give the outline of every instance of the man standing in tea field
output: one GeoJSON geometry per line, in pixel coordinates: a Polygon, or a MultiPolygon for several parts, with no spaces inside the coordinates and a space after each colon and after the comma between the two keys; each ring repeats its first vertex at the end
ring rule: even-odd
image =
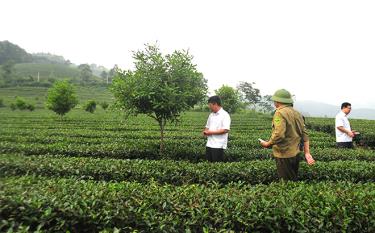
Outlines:
{"type": "Polygon", "coordinates": [[[297,180],[301,152],[300,147],[301,140],[303,143],[303,149],[307,163],[310,165],[316,163],[310,153],[309,142],[309,138],[304,123],[302,115],[292,107],[293,101],[291,93],[284,89],[276,91],[272,98],[271,98],[274,102],[276,109],[272,122],[272,135],[269,141],[260,140],[261,145],[265,148],[272,147],[274,156],[276,160],[277,172],[279,177],[284,180],[297,180]]]}
{"type": "Polygon", "coordinates": [[[357,132],[352,130],[349,121],[347,117],[348,115],[351,111],[351,104],[347,102],[343,102],[341,106],[341,111],[336,115],[335,122],[336,140],[336,144],[338,148],[353,148],[353,139],[357,133],[357,132]]]}
{"type": "Polygon", "coordinates": [[[230,129],[231,119],[229,114],[222,108],[221,104],[221,100],[219,96],[213,96],[208,99],[208,106],[211,112],[208,118],[206,126],[203,132],[203,136],[207,137],[206,152],[206,158],[208,161],[215,162],[224,161],[224,151],[227,147],[228,137],[228,133],[230,129]]]}

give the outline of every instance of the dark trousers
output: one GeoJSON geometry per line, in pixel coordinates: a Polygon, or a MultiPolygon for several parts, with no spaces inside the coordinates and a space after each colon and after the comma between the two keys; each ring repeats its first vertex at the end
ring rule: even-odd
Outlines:
{"type": "Polygon", "coordinates": [[[300,155],[298,154],[297,156],[289,158],[275,158],[276,160],[277,171],[279,178],[284,180],[291,181],[297,181],[298,177],[299,164],[300,160],[300,155]]]}
{"type": "Polygon", "coordinates": [[[206,160],[210,161],[211,162],[219,162],[224,161],[224,149],[220,148],[214,148],[206,147],[206,160]]]}
{"type": "Polygon", "coordinates": [[[354,142],[337,142],[336,144],[337,148],[347,148],[352,149],[354,148],[353,143],[354,142]]]}

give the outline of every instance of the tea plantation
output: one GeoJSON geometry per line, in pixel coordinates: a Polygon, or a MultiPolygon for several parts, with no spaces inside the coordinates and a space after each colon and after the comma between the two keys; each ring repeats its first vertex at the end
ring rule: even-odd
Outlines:
{"type": "Polygon", "coordinates": [[[375,121],[353,120],[353,127],[361,132],[360,146],[352,150],[336,149],[332,127],[333,119],[315,118],[307,119],[311,144],[311,151],[317,163],[309,167],[305,161],[301,162],[298,182],[278,182],[271,150],[260,148],[257,138],[268,139],[271,132],[271,116],[255,113],[233,114],[226,161],[221,163],[209,163],[204,161],[205,145],[206,141],[201,134],[209,113],[190,112],[183,115],[180,124],[168,124],[165,137],[166,147],[163,155],[159,155],[159,127],[153,119],[142,116],[125,118],[122,113],[99,110],[92,115],[77,108],[62,118],[47,110],[39,109],[32,112],[0,108],[0,232],[192,232],[375,232],[375,121]]]}

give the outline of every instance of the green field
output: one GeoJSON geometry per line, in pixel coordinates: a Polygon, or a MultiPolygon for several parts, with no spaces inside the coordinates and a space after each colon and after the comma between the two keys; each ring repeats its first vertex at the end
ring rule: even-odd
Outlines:
{"type": "MultiPolygon", "coordinates": [[[[35,104],[37,108],[44,108],[45,106],[46,97],[48,88],[42,87],[10,87],[6,88],[0,88],[0,99],[3,99],[5,106],[9,107],[11,103],[14,103],[17,96],[24,98],[28,102],[35,104]]],[[[94,100],[98,102],[98,103],[102,102],[113,103],[113,96],[106,87],[102,87],[96,86],[90,87],[76,86],[75,88],[78,98],[80,106],[89,100],[94,100]]]]}
{"type": "MultiPolygon", "coordinates": [[[[375,121],[373,120],[368,120],[350,119],[351,128],[361,133],[360,137],[357,141],[357,143],[363,147],[374,148],[375,148],[375,121]]],[[[335,135],[335,130],[334,125],[335,119],[325,118],[309,118],[307,121],[308,128],[329,134],[334,135],[335,135]]]]}
{"type": "MultiPolygon", "coordinates": [[[[0,87],[27,86],[49,87],[57,80],[69,80],[73,83],[77,84],[81,84],[82,81],[81,76],[81,70],[77,67],[73,65],[59,64],[33,63],[18,63],[13,66],[12,71],[12,76],[11,78],[12,84],[7,84],[2,80],[1,75],[4,71],[0,65],[0,87]]],[[[89,83],[102,84],[104,85],[104,80],[96,75],[94,75],[90,78],[89,83]]]]}
{"type": "MultiPolygon", "coordinates": [[[[225,163],[209,163],[204,161],[205,139],[200,135],[209,113],[185,113],[178,125],[168,124],[166,131],[166,149],[163,155],[159,154],[159,129],[157,123],[145,116],[125,118],[121,112],[106,112],[100,108],[93,115],[77,108],[62,118],[47,110],[38,109],[33,112],[23,111],[12,111],[7,108],[0,108],[0,214],[1,218],[0,231],[14,230],[32,232],[38,229],[48,232],[63,231],[78,232],[120,231],[167,232],[215,232],[240,231],[269,232],[273,231],[318,232],[375,232],[375,151],[369,148],[358,148],[354,150],[336,150],[334,136],[320,129],[309,130],[312,153],[317,162],[312,168],[302,161],[300,171],[300,182],[288,183],[279,182],[276,175],[276,168],[270,150],[260,148],[256,138],[267,138],[270,134],[271,116],[254,113],[232,115],[232,126],[225,163]]],[[[367,126],[365,132],[369,135],[375,130],[373,121],[355,121],[359,125],[367,126]]],[[[331,119],[308,119],[310,124],[330,125],[331,119]]],[[[82,99],[89,98],[83,93],[92,93],[88,91],[79,93],[82,99]]],[[[27,98],[36,98],[30,92],[27,98]]]]}

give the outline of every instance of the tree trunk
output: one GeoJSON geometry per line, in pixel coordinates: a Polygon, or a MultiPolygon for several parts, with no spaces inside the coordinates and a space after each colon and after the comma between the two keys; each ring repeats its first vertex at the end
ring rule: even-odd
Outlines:
{"type": "Polygon", "coordinates": [[[157,122],[159,122],[160,130],[160,136],[161,134],[160,143],[160,155],[163,155],[164,151],[164,129],[166,121],[162,119],[161,119],[157,122]]]}

